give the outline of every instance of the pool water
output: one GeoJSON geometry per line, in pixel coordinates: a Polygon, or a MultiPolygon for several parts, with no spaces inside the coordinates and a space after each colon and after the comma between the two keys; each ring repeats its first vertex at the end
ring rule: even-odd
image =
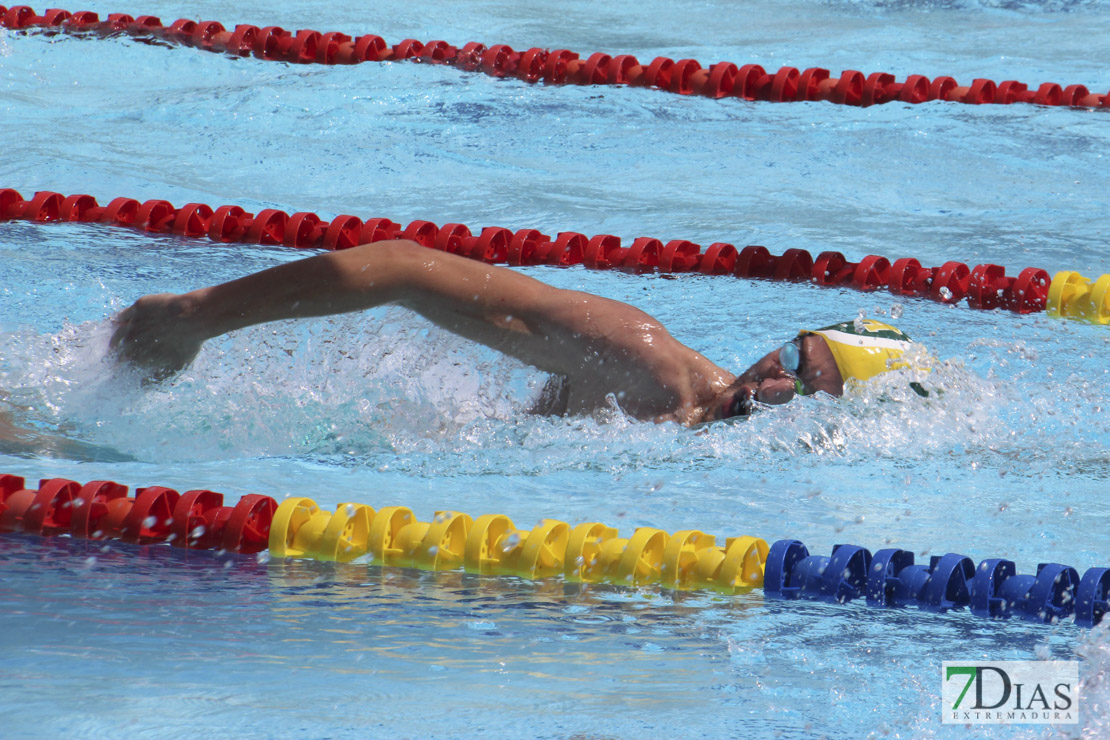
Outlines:
{"type": "MultiPolygon", "coordinates": [[[[1110,336],[1103,327],[854,291],[687,275],[672,277],[533,267],[535,278],[629,302],[658,317],[678,339],[737,371],[799,330],[865,315],[896,323],[935,357],[930,398],[917,398],[893,378],[852,399],[815,398],[701,431],[629,421],[616,410],[593,418],[551,419],[523,415],[545,376],[446,334],[399,309],[252,328],[208,343],[192,367],[165,385],[145,387],[106,358],[110,316],[144,293],[190,290],[305,255],[284,248],[223,245],[92,225],[0,223],[0,412],[33,433],[0,445],[0,473],[220,490],[232,501],[247,493],[410,507],[423,519],[439,509],[506,514],[523,527],[546,517],[581,522],[802,540],[820,555],[838,543],[1013,559],[1023,574],[1048,561],[1085,568],[1109,565],[1110,336]]],[[[419,63],[295,66],[111,39],[0,33],[0,187],[137,198],[437,222],[746,244],[893,257],[1078,271],[1091,278],[1110,271],[1105,251],[1110,124],[1105,111],[1027,106],[774,104],[686,98],[646,89],[530,85],[419,63]]],[[[476,736],[755,737],[967,736],[967,728],[940,725],[940,662],[950,660],[1079,659],[1084,695],[1076,737],[1107,734],[1110,627],[1051,626],[850,605],[765,601],[760,591],[733,597],[400,570],[7,535],[0,537],[0,714],[7,737],[85,736],[448,737],[476,736]]],[[[88,10],[379,34],[391,43],[414,37],[679,58],[940,76],[1084,84],[1105,93],[1110,11],[1105,3],[918,2],[630,3],[382,2],[360,8],[310,3],[170,3],[93,5],[88,10]]],[[[1028,727],[994,728],[999,736],[1039,735],[1028,727]]]]}

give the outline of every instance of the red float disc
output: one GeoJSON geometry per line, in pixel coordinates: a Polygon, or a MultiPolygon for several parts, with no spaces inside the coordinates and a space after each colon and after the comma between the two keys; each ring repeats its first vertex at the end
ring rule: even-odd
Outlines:
{"type": "Polygon", "coordinates": [[[1040,105],[1054,106],[1060,104],[1063,92],[1062,88],[1057,83],[1043,83],[1038,89],[1035,94],[1032,103],[1040,105]]]}
{"type": "Polygon", "coordinates": [[[51,27],[55,27],[60,25],[72,15],[68,11],[60,9],[49,9],[44,12],[43,18],[44,25],[51,27]]]}
{"type": "Polygon", "coordinates": [[[608,77],[609,66],[612,61],[612,56],[598,52],[591,55],[584,64],[579,73],[577,83],[585,85],[605,84],[609,82],[608,77]]]}
{"type": "Polygon", "coordinates": [[[251,222],[243,238],[246,243],[265,245],[278,245],[283,243],[288,216],[285,212],[274,209],[265,209],[257,214],[251,222]]]}
{"type": "Polygon", "coordinates": [[[537,82],[543,75],[544,67],[547,57],[547,50],[539,48],[531,48],[524,52],[521,56],[517,69],[517,77],[531,83],[537,82]]]}
{"type": "Polygon", "coordinates": [[[189,203],[178,210],[174,218],[171,228],[172,233],[182,236],[194,238],[206,235],[213,215],[212,209],[205,204],[189,203]]]}
{"type": "Polygon", "coordinates": [[[612,59],[608,67],[608,77],[607,82],[610,84],[629,84],[632,71],[634,68],[640,66],[636,57],[632,55],[619,55],[612,59]]]}
{"type": "Polygon", "coordinates": [[[413,241],[427,248],[431,248],[435,245],[438,228],[434,223],[426,221],[416,220],[408,225],[401,236],[401,238],[413,241]]]}
{"type": "Polygon", "coordinates": [[[41,481],[32,503],[23,514],[22,523],[22,531],[42,536],[48,536],[70,531],[73,511],[72,504],[80,489],[79,483],[66,479],[56,478],[41,481]]]}
{"type": "Polygon", "coordinates": [[[458,53],[455,60],[455,64],[464,70],[471,71],[478,69],[483,55],[486,50],[486,45],[476,42],[470,42],[463,47],[458,53]]]}
{"type": "Polygon", "coordinates": [[[236,26],[228,41],[227,48],[228,53],[234,54],[240,56],[249,56],[252,52],[257,40],[257,36],[259,31],[258,27],[250,25],[241,24],[236,26]]]}
{"type": "Polygon", "coordinates": [[[537,247],[541,244],[550,244],[550,238],[534,229],[523,229],[515,232],[508,246],[507,255],[508,264],[515,266],[525,266],[537,264],[537,247]]]}
{"type": "Polygon", "coordinates": [[[1044,311],[1051,282],[1049,274],[1043,269],[1030,267],[1023,270],[1015,280],[1012,290],[1012,302],[1007,308],[1017,313],[1024,314],[1044,311]]]}
{"type": "Polygon", "coordinates": [[[734,272],[736,276],[746,278],[755,278],[766,277],[770,274],[768,269],[772,264],[772,258],[769,252],[764,246],[750,245],[741,249],[734,265],[734,272]]]}
{"type": "Polygon", "coordinates": [[[735,64],[727,62],[720,62],[709,66],[708,75],[704,84],[697,92],[702,95],[717,99],[731,95],[733,91],[735,82],[738,72],[738,68],[735,64]]]}
{"type": "Polygon", "coordinates": [[[393,47],[392,59],[397,60],[404,60],[419,56],[422,52],[424,48],[422,42],[414,39],[406,39],[393,47]]]}
{"type": "Polygon", "coordinates": [[[321,36],[317,43],[315,62],[322,64],[329,65],[335,64],[340,44],[351,42],[351,37],[345,34],[337,32],[329,32],[321,36]]]}
{"type": "Polygon", "coordinates": [[[284,230],[283,243],[285,247],[300,248],[311,248],[316,246],[319,241],[322,231],[319,227],[321,220],[317,214],[309,212],[299,212],[289,216],[284,230]]]}
{"type": "Polygon", "coordinates": [[[622,255],[621,264],[622,269],[638,272],[650,272],[659,264],[659,254],[663,247],[662,242],[657,239],[645,237],[641,237],[636,239],[626,252],[622,255]]]}
{"type": "Polygon", "coordinates": [[[381,37],[374,35],[365,35],[360,37],[355,41],[354,52],[354,61],[358,62],[369,61],[381,61],[387,54],[387,46],[381,37]]]}
{"type": "Polygon", "coordinates": [[[740,66],[734,82],[733,95],[751,100],[762,98],[763,88],[769,84],[770,78],[762,66],[755,64],[740,66]]]}
{"type": "Polygon", "coordinates": [[[656,57],[648,66],[640,80],[640,84],[651,87],[652,86],[663,89],[667,89],[670,85],[672,71],[674,66],[674,61],[666,57],[656,57]]]}
{"type": "Polygon", "coordinates": [[[818,92],[820,83],[828,79],[830,74],[827,69],[819,68],[808,68],[800,74],[797,85],[797,90],[795,100],[802,101],[810,101],[818,99],[818,92]]]}
{"type": "Polygon", "coordinates": [[[890,263],[885,257],[874,255],[868,255],[861,260],[852,272],[852,283],[855,288],[864,291],[870,291],[888,284],[890,271],[890,263]]]}
{"type": "Polygon", "coordinates": [[[167,233],[172,226],[176,211],[168,201],[152,199],[145,202],[138,209],[135,221],[133,225],[137,228],[156,233],[167,233]]]}
{"type": "Polygon", "coordinates": [[[893,98],[887,92],[887,87],[894,84],[895,80],[894,76],[888,73],[876,72],[867,76],[862,89],[860,104],[865,107],[888,102],[893,98]]]}
{"type": "Polygon", "coordinates": [[[338,250],[351,248],[360,245],[363,222],[357,217],[349,215],[338,215],[328,226],[323,236],[322,248],[329,250],[338,250]]]}
{"type": "Polygon", "coordinates": [[[151,31],[162,27],[162,23],[159,17],[146,15],[136,17],[132,25],[136,30],[151,31]]]}
{"type": "Polygon", "coordinates": [[[544,79],[547,83],[554,84],[564,84],[567,80],[567,69],[570,62],[579,58],[577,53],[566,50],[553,50],[548,55],[544,67],[544,79]]]}
{"type": "Polygon", "coordinates": [[[20,193],[13,189],[0,189],[0,221],[11,220],[19,217],[23,207],[24,201],[20,193]]]}
{"type": "Polygon", "coordinates": [[[510,230],[499,227],[485,227],[467,254],[470,258],[492,264],[505,262],[507,259],[509,244],[513,236],[510,230]]]}
{"type": "Polygon", "coordinates": [[[180,496],[175,490],[165,487],[154,486],[137,490],[137,496],[120,529],[120,538],[126,542],[137,544],[147,544],[165,541],[170,533],[174,509],[180,496]]]}
{"type": "Polygon", "coordinates": [[[966,264],[954,261],[950,261],[943,264],[936,272],[930,288],[930,294],[933,299],[945,303],[957,303],[967,295],[967,287],[970,276],[970,270],[966,264]]]}
{"type": "Polygon", "coordinates": [[[992,80],[986,79],[975,79],[964,98],[964,102],[970,104],[989,104],[993,102],[997,92],[995,84],[992,80]]]}
{"type": "Polygon", "coordinates": [[[909,103],[918,104],[925,102],[929,99],[929,81],[927,77],[920,75],[911,75],[904,82],[898,95],[898,100],[909,103]]]}
{"type": "Polygon", "coordinates": [[[58,220],[62,203],[64,199],[61,194],[49,191],[38,191],[30,201],[25,203],[22,210],[22,219],[39,222],[50,222],[58,220]]]}
{"type": "Polygon", "coordinates": [[[425,44],[420,54],[421,59],[434,63],[445,63],[454,57],[457,51],[453,46],[442,40],[434,40],[425,44]]]}
{"type": "Polygon", "coordinates": [[[671,70],[671,74],[669,82],[666,88],[675,93],[685,95],[693,93],[691,80],[693,75],[701,69],[700,63],[692,59],[683,59],[675,62],[671,70]]]}
{"type": "Polygon", "coordinates": [[[602,234],[596,235],[589,240],[583,251],[583,263],[587,268],[601,270],[611,268],[623,260],[621,240],[618,236],[602,234]]]}
{"type": "Polygon", "coordinates": [[[918,291],[919,274],[921,270],[921,264],[914,258],[902,258],[895,261],[891,268],[888,284],[890,291],[895,294],[904,296],[915,295],[918,291]]]}
{"type": "Polygon", "coordinates": [[[772,79],[768,99],[773,102],[781,102],[792,101],[796,98],[799,85],[800,73],[798,69],[791,67],[781,67],[772,79]]]}
{"type": "Polygon", "coordinates": [[[214,40],[217,35],[225,32],[224,26],[216,21],[204,21],[196,25],[191,34],[191,44],[207,50],[212,50],[214,40]]]}
{"type": "Polygon", "coordinates": [[[398,238],[400,226],[388,219],[380,218],[368,219],[363,225],[360,242],[365,243],[370,243],[398,238]]]}
{"type": "Polygon", "coordinates": [[[279,58],[280,52],[280,47],[279,40],[287,34],[281,27],[273,26],[260,28],[255,35],[253,54],[258,58],[271,60],[279,58]]]}
{"type": "Polygon", "coordinates": [[[1006,277],[1004,267],[993,264],[981,264],[972,269],[968,281],[967,297],[969,306],[974,309],[985,310],[993,309],[1003,304],[1005,293],[1010,292],[1010,286],[1006,285],[1006,277]],[[998,295],[1001,289],[1004,295],[998,295]]]}
{"type": "Polygon", "coordinates": [[[831,92],[829,99],[834,103],[850,105],[859,105],[863,94],[864,76],[860,72],[852,70],[844,70],[831,92]]]}
{"type": "Polygon", "coordinates": [[[228,551],[246,554],[256,553],[267,549],[271,524],[278,504],[273,498],[257,494],[249,494],[242,497],[231,512],[223,529],[222,548],[228,551]]]}
{"type": "Polygon", "coordinates": [[[813,259],[810,253],[806,250],[796,248],[786,249],[783,255],[775,260],[773,279],[778,281],[801,282],[809,281],[813,274],[813,259]]]}
{"type": "Polygon", "coordinates": [[[700,245],[686,240],[671,240],[663,248],[660,253],[658,263],[659,271],[665,273],[675,273],[691,271],[698,265],[700,258],[700,245]]]}
{"type": "Polygon", "coordinates": [[[98,533],[98,528],[102,519],[108,512],[108,502],[118,499],[126,499],[128,490],[126,486],[110,481],[92,481],[85,484],[77,494],[72,504],[73,512],[71,519],[71,532],[75,536],[91,539],[103,537],[103,533],[98,533]]]}
{"type": "Polygon", "coordinates": [[[433,247],[437,250],[454,254],[458,254],[462,250],[463,240],[471,237],[471,233],[468,227],[463,224],[449,223],[443,225],[439,230],[433,247]]]}
{"type": "MultiPolygon", "coordinates": [[[[76,194],[66,197],[62,202],[59,209],[59,218],[64,221],[81,222],[92,220],[91,211],[99,207],[93,196],[82,194],[76,194]]],[[[4,210],[0,205],[0,211],[4,210]]],[[[1,215],[0,220],[4,220],[1,215]]]]}
{"type": "Polygon", "coordinates": [[[241,207],[225,205],[217,208],[209,222],[208,237],[214,241],[225,242],[234,242],[240,239],[244,231],[244,221],[248,215],[241,207]]]}
{"type": "Polygon", "coordinates": [[[957,87],[956,81],[952,77],[941,76],[934,79],[930,85],[929,96],[929,100],[946,100],[949,92],[957,87]]]}
{"type": "Polygon", "coordinates": [[[130,226],[135,223],[140,205],[137,200],[121,197],[113,199],[106,207],[101,218],[101,223],[113,223],[120,226],[130,226]]]}
{"type": "Polygon", "coordinates": [[[192,45],[192,34],[197,24],[195,21],[188,19],[176,19],[165,32],[165,35],[178,42],[185,45],[192,45]]]}
{"type": "Polygon", "coordinates": [[[295,63],[311,63],[316,60],[321,34],[314,30],[299,30],[285,53],[286,60],[295,63]]]}
{"type": "Polygon", "coordinates": [[[826,251],[819,254],[814,262],[812,276],[815,283],[824,286],[831,286],[840,284],[841,276],[839,272],[848,264],[843,254],[835,251],[826,251]]]}
{"type": "Polygon", "coordinates": [[[168,535],[172,546],[190,549],[209,549],[219,540],[214,540],[211,524],[214,510],[223,507],[223,495],[209,490],[189,490],[180,496],[173,508],[172,519],[168,535]]]}
{"type": "Polygon", "coordinates": [[[79,11],[74,13],[63,22],[65,26],[79,29],[83,26],[93,25],[99,23],[99,15],[90,11],[79,11]]]}
{"type": "Polygon", "coordinates": [[[1077,84],[1068,86],[1063,90],[1061,102],[1064,105],[1074,106],[1080,104],[1080,101],[1087,97],[1090,93],[1088,88],[1082,85],[1077,84]]]}
{"type": "Polygon", "coordinates": [[[562,266],[571,266],[583,263],[583,251],[589,242],[585,235],[574,232],[561,232],[557,236],[548,255],[547,263],[562,266]]]}

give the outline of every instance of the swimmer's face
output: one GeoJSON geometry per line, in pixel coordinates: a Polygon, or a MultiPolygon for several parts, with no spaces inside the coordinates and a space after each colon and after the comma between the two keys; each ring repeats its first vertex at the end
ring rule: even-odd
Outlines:
{"type": "Polygon", "coordinates": [[[745,371],[708,406],[704,420],[713,421],[750,413],[753,401],[774,405],[783,404],[791,400],[796,393],[795,377],[801,383],[803,391],[806,395],[821,391],[837,396],[843,394],[843,383],[832,354],[823,338],[817,335],[805,335],[800,341],[800,362],[796,376],[783,368],[779,357],[780,349],[776,349],[763,357],[745,371]]]}

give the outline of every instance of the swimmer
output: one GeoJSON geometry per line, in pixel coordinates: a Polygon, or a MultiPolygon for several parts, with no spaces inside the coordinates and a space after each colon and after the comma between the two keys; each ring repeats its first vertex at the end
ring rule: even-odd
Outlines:
{"type": "Polygon", "coordinates": [[[429,249],[408,241],[398,240],[368,244],[277,266],[219,285],[183,294],[145,295],[117,316],[110,345],[118,357],[160,380],[189,365],[206,340],[241,328],[273,321],[354,312],[385,304],[402,305],[449,331],[513,357],[554,376],[541,413],[556,415],[586,414],[608,407],[614,397],[623,411],[636,419],[693,425],[750,414],[754,403],[783,404],[795,396],[822,392],[841,396],[846,384],[864,380],[896,365],[909,340],[895,328],[876,322],[853,322],[801,333],[736,376],[676,340],[656,319],[627,304],[582,292],[556,288],[512,270],[429,249]]]}

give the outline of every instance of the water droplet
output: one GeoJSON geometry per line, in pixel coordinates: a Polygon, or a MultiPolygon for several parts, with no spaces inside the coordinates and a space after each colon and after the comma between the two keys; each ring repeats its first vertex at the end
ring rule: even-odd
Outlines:
{"type": "Polygon", "coordinates": [[[204,535],[206,531],[206,527],[203,525],[197,525],[190,533],[190,538],[195,540],[200,538],[204,535]]]}
{"type": "Polygon", "coordinates": [[[1065,508],[1063,515],[1066,517],[1070,516],[1073,512],[1073,508],[1069,506],[1065,508]]]}
{"type": "Polygon", "coordinates": [[[890,311],[890,315],[892,319],[896,319],[901,318],[903,314],[904,308],[903,304],[896,303],[891,306],[890,311]]]}
{"type": "Polygon", "coordinates": [[[507,553],[515,548],[520,544],[521,540],[519,532],[514,531],[502,541],[501,546],[502,551],[507,553]]]}
{"type": "Polygon", "coordinates": [[[86,569],[90,569],[94,567],[97,562],[97,558],[94,556],[90,556],[84,561],[84,565],[86,569]]]}
{"type": "Polygon", "coordinates": [[[938,291],[942,298],[946,301],[951,300],[953,294],[951,290],[946,286],[942,286],[938,291]]]}
{"type": "Polygon", "coordinates": [[[144,518],[142,525],[144,529],[148,529],[154,527],[157,523],[157,517],[152,515],[144,518]]]}
{"type": "Polygon", "coordinates": [[[270,562],[272,558],[270,552],[267,550],[263,550],[258,552],[256,556],[256,561],[260,564],[265,564],[270,562]]]}

